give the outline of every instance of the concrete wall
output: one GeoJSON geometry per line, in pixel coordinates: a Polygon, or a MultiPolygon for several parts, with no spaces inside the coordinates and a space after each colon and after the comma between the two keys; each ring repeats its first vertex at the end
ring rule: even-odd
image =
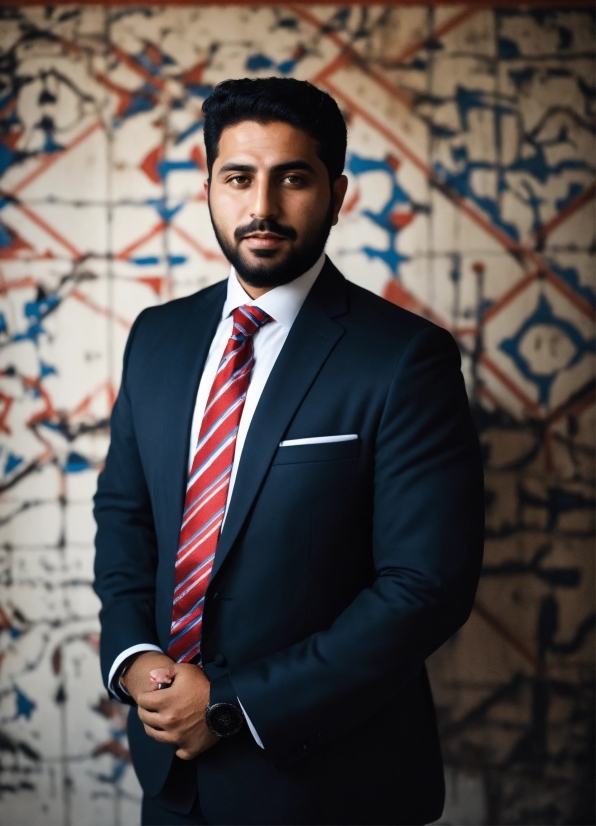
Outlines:
{"type": "Polygon", "coordinates": [[[89,504],[109,439],[108,415],[119,384],[121,356],[129,327],[140,309],[196,290],[226,276],[227,269],[212,234],[202,187],[205,174],[200,107],[215,83],[230,76],[278,74],[313,80],[335,95],[349,121],[348,198],[327,250],[348,278],[451,329],[461,346],[464,373],[486,457],[487,501],[486,563],[475,610],[465,627],[429,663],[441,722],[448,781],[448,805],[442,822],[462,824],[590,823],[593,733],[594,271],[594,16],[562,2],[559,10],[472,6],[221,6],[0,8],[0,419],[1,445],[0,552],[0,822],[8,824],[126,824],[138,822],[139,789],[128,759],[124,709],[108,700],[99,677],[97,603],[91,589],[94,527],[89,504]]]}

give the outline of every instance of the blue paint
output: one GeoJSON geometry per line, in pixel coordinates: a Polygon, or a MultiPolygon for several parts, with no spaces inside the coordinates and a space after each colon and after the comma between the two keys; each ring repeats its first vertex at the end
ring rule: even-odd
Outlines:
{"type": "Polygon", "coordinates": [[[294,59],[292,60],[288,60],[281,63],[277,66],[279,72],[284,75],[290,74],[296,66],[299,60],[294,59]]]}
{"type": "MultiPolygon", "coordinates": [[[[532,231],[538,233],[542,224],[540,212],[540,206],[544,203],[544,199],[539,197],[533,190],[528,181],[522,181],[522,188],[525,192],[527,197],[524,200],[532,212],[533,219],[532,224],[532,231]]],[[[521,193],[517,193],[521,196],[521,193]]]]}
{"type": "Polygon", "coordinates": [[[332,31],[341,31],[345,29],[351,15],[352,10],[348,7],[343,7],[338,10],[327,23],[324,24],[321,30],[324,33],[332,31]]]}
{"type": "Polygon", "coordinates": [[[59,304],[61,299],[55,293],[43,297],[35,301],[26,303],[24,309],[24,313],[26,317],[40,320],[59,304]]]}
{"type": "Polygon", "coordinates": [[[298,59],[291,59],[283,61],[277,64],[270,58],[263,54],[259,54],[251,55],[247,60],[245,66],[248,71],[255,72],[266,69],[273,69],[283,75],[286,75],[292,72],[298,63],[298,59]]]}
{"type": "Polygon", "coordinates": [[[488,99],[487,93],[481,90],[468,89],[460,85],[457,85],[454,100],[457,107],[462,131],[469,132],[469,122],[468,115],[471,110],[477,109],[494,111],[495,115],[508,114],[514,113],[514,110],[509,106],[503,105],[496,103],[491,103],[488,99]]]}
{"type": "Polygon", "coordinates": [[[137,257],[129,259],[132,263],[141,266],[148,266],[155,265],[159,264],[160,260],[159,256],[146,256],[142,257],[137,257]]]}
{"type": "Polygon", "coordinates": [[[573,32],[568,28],[564,26],[558,26],[559,41],[557,45],[557,50],[564,50],[568,49],[572,46],[573,42],[573,32]]]}
{"type": "Polygon", "coordinates": [[[566,208],[573,200],[580,195],[584,188],[580,183],[571,183],[568,188],[567,195],[562,198],[556,200],[555,205],[558,213],[559,212],[566,208]]]}
{"type": "Polygon", "coordinates": [[[517,44],[511,39],[500,37],[497,42],[497,54],[500,59],[505,60],[517,59],[521,56],[517,44]]]}
{"type": "Polygon", "coordinates": [[[204,120],[198,120],[189,127],[178,136],[175,141],[175,145],[179,145],[185,140],[192,135],[202,130],[204,124],[204,120]]]}
{"type": "Polygon", "coordinates": [[[592,287],[581,283],[579,272],[575,267],[565,267],[559,264],[551,258],[546,260],[551,269],[591,305],[596,306],[596,293],[592,287]]]}
{"type": "Polygon", "coordinates": [[[403,256],[391,246],[384,250],[375,249],[367,246],[363,246],[362,251],[369,259],[380,259],[385,263],[392,275],[397,276],[399,272],[399,267],[401,263],[410,260],[408,256],[403,256]]]}
{"type": "Polygon", "coordinates": [[[264,55],[260,54],[256,54],[249,57],[246,62],[246,69],[253,72],[260,71],[258,70],[271,68],[275,64],[272,60],[264,55]]]}
{"type": "Polygon", "coordinates": [[[7,331],[7,327],[6,320],[4,314],[0,312],[0,333],[6,332],[7,331]]]}
{"type": "Polygon", "coordinates": [[[12,245],[13,241],[13,235],[7,226],[0,222],[0,247],[8,248],[12,245]]]}
{"type": "Polygon", "coordinates": [[[531,175],[543,184],[548,182],[549,178],[553,175],[558,176],[562,172],[568,170],[582,170],[587,168],[587,164],[583,161],[569,160],[563,160],[554,165],[550,166],[547,161],[543,147],[539,144],[535,144],[535,151],[532,155],[525,157],[520,157],[505,169],[514,172],[525,172],[531,175]]]}
{"type": "MultiPolygon", "coordinates": [[[[129,259],[130,262],[140,266],[154,266],[160,264],[164,259],[157,256],[146,256],[144,257],[138,257],[129,259]]],[[[170,255],[165,259],[170,266],[180,265],[187,261],[187,256],[180,256],[170,255]]]]}
{"type": "Polygon", "coordinates": [[[185,85],[185,88],[191,95],[203,98],[207,98],[211,94],[213,90],[212,86],[193,83],[189,83],[185,85]]]}
{"type": "Polygon", "coordinates": [[[91,466],[87,459],[77,452],[71,452],[68,456],[63,470],[67,473],[78,473],[90,469],[91,466]]]}
{"type": "Polygon", "coordinates": [[[133,56],[137,63],[154,76],[159,76],[163,67],[175,65],[175,61],[167,55],[164,54],[158,51],[156,47],[154,46],[150,53],[149,48],[147,48],[141,52],[133,56]],[[153,59],[153,55],[159,58],[158,63],[153,59]],[[158,55],[154,55],[156,51],[158,55]]]}
{"type": "Polygon", "coordinates": [[[159,93],[158,88],[149,83],[145,83],[137,90],[131,92],[132,98],[126,110],[114,119],[114,126],[117,127],[121,125],[123,121],[133,116],[144,112],[154,110],[159,93]]]}
{"type": "Polygon", "coordinates": [[[39,323],[35,322],[29,326],[26,332],[21,333],[14,335],[13,341],[16,342],[27,340],[30,340],[37,345],[40,335],[45,334],[45,330],[43,328],[39,323]]]}
{"type": "Polygon", "coordinates": [[[448,139],[453,137],[458,133],[449,127],[439,124],[429,123],[430,130],[433,137],[444,139],[448,139]]]}
{"type": "Polygon", "coordinates": [[[56,128],[53,119],[45,114],[35,126],[44,132],[44,143],[43,152],[48,154],[63,151],[64,147],[56,142],[54,138],[54,133],[56,128]]]}
{"type": "Polygon", "coordinates": [[[432,52],[436,52],[440,51],[444,49],[443,43],[439,40],[435,38],[430,38],[425,42],[424,47],[425,49],[432,52]]]}
{"type": "Polygon", "coordinates": [[[40,363],[40,378],[42,379],[50,375],[57,375],[57,370],[52,366],[45,363],[42,360],[40,363]]]}
{"type": "Polygon", "coordinates": [[[366,246],[360,250],[370,259],[379,259],[383,261],[393,276],[398,278],[401,262],[409,261],[409,257],[402,254],[397,249],[398,238],[401,228],[392,223],[392,217],[397,211],[408,212],[415,212],[420,210],[419,206],[415,204],[410,196],[401,186],[397,180],[397,172],[386,158],[381,160],[362,156],[350,152],[347,157],[346,166],[347,170],[356,177],[373,172],[381,172],[389,177],[391,185],[391,191],[387,201],[379,211],[362,210],[362,214],[388,234],[388,243],[386,249],[379,249],[366,246]]]}
{"type": "Polygon", "coordinates": [[[10,473],[24,461],[23,457],[16,455],[10,452],[7,458],[4,469],[4,474],[7,475],[10,473]]]}
{"type": "Polygon", "coordinates": [[[546,75],[548,78],[555,77],[571,77],[574,75],[570,70],[563,67],[549,67],[546,71],[546,75]]]}
{"type": "MultiPolygon", "coordinates": [[[[169,223],[174,216],[182,209],[186,202],[181,202],[173,206],[167,206],[165,199],[147,199],[146,204],[154,207],[163,221],[169,223]]],[[[193,167],[196,168],[196,167],[193,163],[193,167]]]]}
{"type": "Polygon", "coordinates": [[[580,361],[586,353],[596,352],[596,339],[585,340],[576,327],[567,320],[555,316],[550,304],[545,296],[541,295],[535,310],[524,322],[513,337],[504,340],[499,344],[500,349],[510,357],[522,375],[537,387],[540,404],[548,405],[552,383],[560,373],[572,367],[580,361]],[[538,374],[534,373],[520,351],[521,342],[530,329],[537,325],[546,325],[561,331],[570,339],[575,349],[567,364],[549,374],[538,374]]]}
{"type": "Polygon", "coordinates": [[[596,86],[591,85],[586,82],[582,77],[577,77],[577,83],[578,87],[583,96],[590,101],[596,100],[596,86]]]}
{"type": "Polygon", "coordinates": [[[14,163],[17,156],[17,153],[0,143],[0,176],[14,163]]]}
{"type": "Polygon", "coordinates": [[[493,222],[503,231],[515,240],[519,240],[519,233],[517,227],[501,218],[499,204],[496,199],[485,196],[480,196],[476,194],[471,185],[471,178],[474,171],[480,169],[494,169],[494,164],[478,161],[469,161],[466,147],[452,148],[452,156],[456,164],[457,169],[453,172],[447,169],[439,162],[435,163],[434,171],[436,176],[440,181],[445,183],[459,195],[465,197],[473,202],[489,215],[493,222]]]}
{"type": "Polygon", "coordinates": [[[36,703],[28,698],[15,684],[13,687],[16,697],[17,710],[15,718],[24,717],[28,720],[30,719],[32,714],[36,707],[36,703]]]}
{"type": "Polygon", "coordinates": [[[199,168],[196,162],[192,160],[182,161],[162,160],[157,163],[157,170],[162,180],[165,180],[169,173],[179,171],[195,171],[199,168]]]}
{"type": "Polygon", "coordinates": [[[536,69],[532,67],[528,67],[518,70],[509,70],[508,74],[511,80],[518,90],[526,84],[532,81],[536,73],[536,69]]]}

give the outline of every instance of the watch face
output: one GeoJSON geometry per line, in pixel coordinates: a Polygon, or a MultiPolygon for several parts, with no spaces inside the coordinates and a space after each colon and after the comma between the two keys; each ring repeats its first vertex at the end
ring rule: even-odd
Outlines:
{"type": "Polygon", "coordinates": [[[206,714],[206,721],[209,729],[219,736],[226,737],[237,733],[242,726],[243,716],[241,712],[236,706],[226,703],[218,703],[208,707],[206,714]]]}

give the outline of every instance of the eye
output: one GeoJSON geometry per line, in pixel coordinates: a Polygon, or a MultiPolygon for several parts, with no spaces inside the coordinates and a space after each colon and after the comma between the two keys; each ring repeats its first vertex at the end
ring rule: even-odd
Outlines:
{"type": "Polygon", "coordinates": [[[237,188],[243,187],[249,184],[250,182],[249,178],[245,175],[241,174],[237,174],[228,178],[228,183],[237,188]]]}
{"type": "Polygon", "coordinates": [[[291,173],[284,176],[283,182],[290,186],[295,187],[299,187],[305,185],[306,181],[302,176],[295,174],[291,173]]]}

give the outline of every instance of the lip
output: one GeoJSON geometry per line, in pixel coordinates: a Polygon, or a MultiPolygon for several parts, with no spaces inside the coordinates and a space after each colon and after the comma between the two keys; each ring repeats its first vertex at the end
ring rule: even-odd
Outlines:
{"type": "Polygon", "coordinates": [[[260,234],[253,234],[246,236],[241,240],[249,242],[251,247],[260,248],[269,248],[274,247],[286,241],[287,239],[278,235],[270,233],[264,233],[260,234]]]}

